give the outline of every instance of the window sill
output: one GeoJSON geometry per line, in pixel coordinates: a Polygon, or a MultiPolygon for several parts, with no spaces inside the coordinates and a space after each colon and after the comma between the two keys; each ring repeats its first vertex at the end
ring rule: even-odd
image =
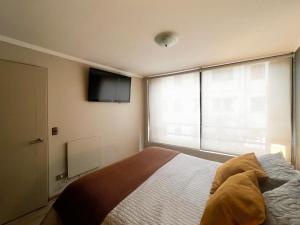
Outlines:
{"type": "Polygon", "coordinates": [[[191,148],[178,146],[166,144],[158,143],[147,143],[145,147],[153,146],[157,146],[166,148],[178,151],[185,154],[212,161],[220,162],[222,163],[234,157],[236,157],[236,155],[229,154],[207,150],[191,148]]]}

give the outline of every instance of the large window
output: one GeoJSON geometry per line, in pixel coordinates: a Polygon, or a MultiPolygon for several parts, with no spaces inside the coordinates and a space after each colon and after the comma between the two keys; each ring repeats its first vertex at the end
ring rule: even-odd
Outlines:
{"type": "Polygon", "coordinates": [[[150,116],[149,137],[151,142],[168,144],[194,148],[200,148],[200,90],[199,73],[190,73],[188,74],[151,79],[149,82],[149,118],[150,116]]]}
{"type": "Polygon", "coordinates": [[[202,148],[231,153],[238,154],[246,152],[254,152],[257,154],[265,154],[280,148],[285,152],[289,152],[291,143],[291,64],[290,59],[280,59],[271,61],[255,63],[204,71],[202,75],[202,148]]]}
{"type": "Polygon", "coordinates": [[[272,60],[241,64],[202,71],[202,73],[192,73],[149,79],[149,141],[153,143],[159,143],[221,152],[233,154],[242,154],[246,152],[254,152],[258,155],[280,151],[290,158],[291,138],[291,58],[278,58],[272,60]]]}

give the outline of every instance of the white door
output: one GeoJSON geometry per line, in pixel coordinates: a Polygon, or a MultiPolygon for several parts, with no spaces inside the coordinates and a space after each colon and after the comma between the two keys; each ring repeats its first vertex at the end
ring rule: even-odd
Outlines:
{"type": "Polygon", "coordinates": [[[48,180],[47,125],[47,69],[35,66],[28,65],[2,60],[0,60],[0,225],[47,204],[48,198],[48,180]]]}

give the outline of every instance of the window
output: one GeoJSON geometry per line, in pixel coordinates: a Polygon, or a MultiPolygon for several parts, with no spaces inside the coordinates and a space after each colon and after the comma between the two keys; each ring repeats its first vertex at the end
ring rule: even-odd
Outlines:
{"type": "Polygon", "coordinates": [[[153,142],[215,151],[232,154],[242,154],[248,152],[254,152],[258,155],[281,151],[290,159],[291,138],[291,58],[278,58],[272,60],[241,64],[208,70],[204,70],[201,74],[197,73],[191,73],[166,77],[154,78],[149,81],[149,141],[153,142]],[[200,75],[201,77],[201,94],[200,91],[200,75]]]}
{"type": "Polygon", "coordinates": [[[150,106],[149,111],[150,117],[149,136],[150,142],[168,144],[200,149],[200,92],[199,73],[189,73],[189,74],[170,76],[159,78],[154,78],[149,81],[149,104],[150,106]]]}

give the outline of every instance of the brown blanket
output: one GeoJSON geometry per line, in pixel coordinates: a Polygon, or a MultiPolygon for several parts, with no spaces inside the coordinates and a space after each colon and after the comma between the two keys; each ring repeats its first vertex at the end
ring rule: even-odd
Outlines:
{"type": "Polygon", "coordinates": [[[120,202],[140,185],[157,170],[170,160],[174,158],[179,152],[157,147],[150,147],[133,156],[111,165],[85,176],[70,184],[63,192],[54,204],[55,209],[59,215],[64,225],[99,225],[110,211],[120,202]]]}

